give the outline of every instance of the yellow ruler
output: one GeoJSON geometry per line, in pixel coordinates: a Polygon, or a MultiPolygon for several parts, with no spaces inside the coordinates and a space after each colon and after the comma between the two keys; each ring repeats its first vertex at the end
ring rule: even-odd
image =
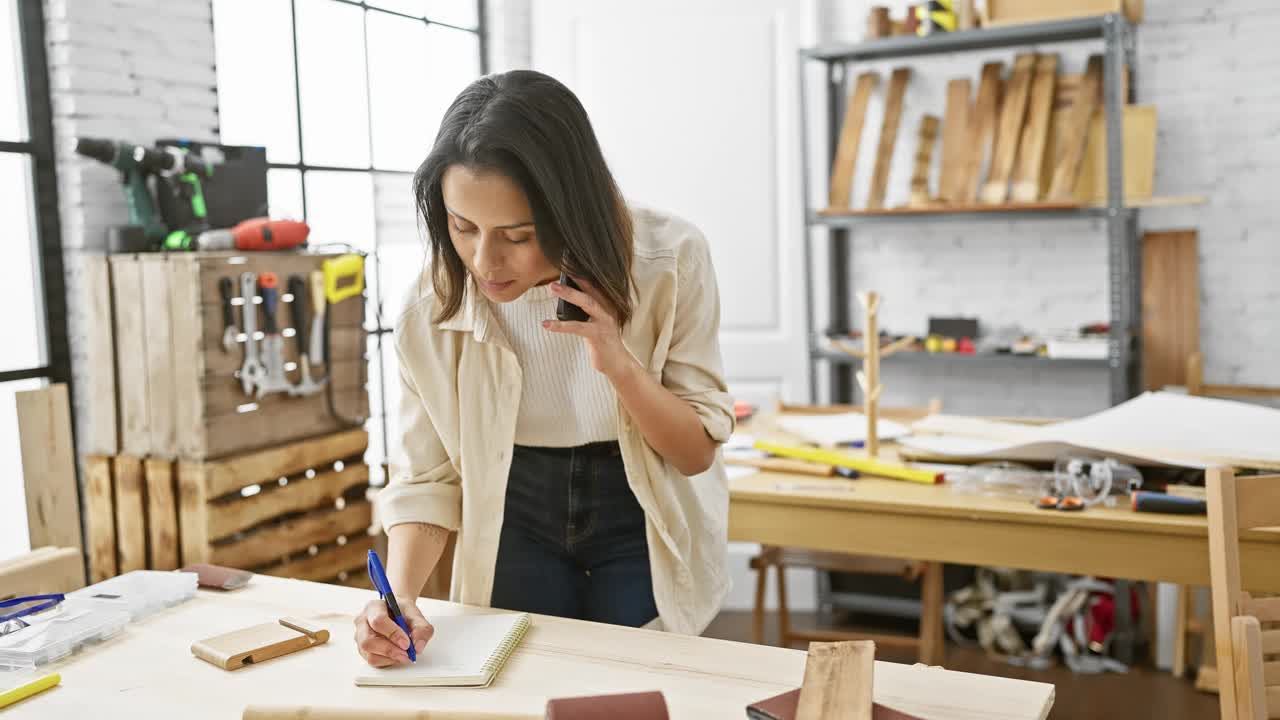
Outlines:
{"type": "Polygon", "coordinates": [[[54,673],[4,692],[0,692],[0,708],[6,707],[58,685],[61,679],[59,674],[54,673]]]}
{"type": "Polygon", "coordinates": [[[758,440],[753,447],[776,456],[799,459],[814,462],[851,468],[864,474],[926,484],[937,484],[943,482],[943,473],[911,468],[900,464],[884,462],[869,458],[852,456],[841,452],[816,448],[787,446],[758,440]]]}

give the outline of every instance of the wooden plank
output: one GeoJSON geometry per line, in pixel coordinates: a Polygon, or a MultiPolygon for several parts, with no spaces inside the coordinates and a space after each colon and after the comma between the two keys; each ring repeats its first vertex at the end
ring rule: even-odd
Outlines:
{"type": "Polygon", "coordinates": [[[147,548],[145,486],[141,459],[121,454],[114,460],[115,490],[115,506],[117,535],[118,565],[120,573],[147,568],[148,564],[147,548]]]}
{"type": "MultiPolygon", "coordinates": [[[[174,445],[176,457],[202,457],[206,445],[205,394],[197,391],[208,363],[208,353],[202,349],[202,322],[173,322],[171,329],[172,353],[183,361],[173,363],[174,403],[174,445]]],[[[200,293],[199,264],[187,256],[176,256],[168,262],[170,302],[172,308],[200,307],[200,293]]],[[[222,353],[219,338],[219,346],[214,352],[230,357],[229,353],[222,353]]],[[[243,356],[236,354],[237,368],[243,356]]]]}
{"type": "Polygon", "coordinates": [[[1019,54],[1015,59],[1007,92],[1001,109],[995,147],[990,170],[979,197],[981,203],[1000,204],[1007,202],[1009,195],[1009,184],[1021,135],[1034,70],[1037,63],[1037,57],[1034,53],[1019,54]]]}
{"type": "Polygon", "coordinates": [[[819,216],[832,218],[847,217],[944,214],[965,213],[995,213],[1016,211],[1027,212],[1067,210],[1077,209],[1084,206],[1074,201],[1059,201],[1053,202],[1043,201],[1035,203],[1010,203],[998,205],[956,205],[919,207],[905,206],[872,210],[859,210],[839,211],[821,210],[817,212],[819,216]]]}
{"type": "Polygon", "coordinates": [[[1280,654],[1280,630],[1264,630],[1261,634],[1261,642],[1262,654],[1267,656],[1280,654]]]}
{"type": "Polygon", "coordinates": [[[936,142],[940,120],[935,116],[926,114],[922,116],[917,136],[917,149],[914,161],[913,173],[911,179],[909,204],[916,206],[926,206],[933,202],[929,186],[929,177],[932,161],[933,148],[936,142]]]}
{"type": "Polygon", "coordinates": [[[1144,386],[1149,389],[1160,389],[1168,385],[1187,385],[1187,359],[1199,350],[1199,312],[1200,294],[1198,278],[1198,233],[1194,230],[1176,230],[1144,233],[1142,247],[1142,321],[1144,386]]]}
{"type": "Polygon", "coordinates": [[[120,451],[117,424],[117,397],[111,285],[109,264],[106,256],[82,254],[79,259],[84,269],[84,291],[89,303],[83,309],[88,318],[84,341],[86,355],[83,367],[86,380],[78,395],[82,407],[88,410],[84,435],[80,440],[82,451],[99,455],[115,455],[120,451]]]}
{"type": "Polygon", "coordinates": [[[1236,477],[1230,468],[1215,467],[1206,470],[1206,486],[1208,490],[1207,528],[1209,551],[1212,631],[1218,641],[1206,647],[1213,647],[1218,674],[1218,686],[1223,707],[1234,707],[1236,703],[1236,682],[1231,639],[1233,635],[1231,621],[1238,613],[1238,604],[1241,585],[1239,529],[1237,517],[1236,477]]]}
{"type": "MultiPolygon", "coordinates": [[[[239,378],[229,375],[219,377],[206,376],[195,385],[200,390],[194,394],[202,397],[205,418],[236,414],[249,405],[257,405],[259,410],[273,415],[280,410],[296,407],[300,404],[308,404],[324,421],[328,411],[323,392],[308,397],[294,397],[284,393],[273,393],[260,399],[244,395],[239,378]]],[[[331,364],[336,380],[336,390],[340,393],[351,394],[365,387],[367,379],[361,377],[366,361],[362,358],[357,360],[343,359],[331,364]]],[[[300,381],[300,368],[286,373],[287,380],[295,383],[300,381]]],[[[286,353],[286,364],[295,360],[286,353]]],[[[317,371],[312,369],[314,380],[317,371]]]]}
{"type": "MultiPolygon", "coordinates": [[[[223,457],[250,449],[269,447],[334,433],[348,429],[348,425],[332,417],[323,393],[297,401],[275,413],[253,412],[212,417],[207,420],[208,434],[206,452],[209,458],[223,457]]],[[[334,392],[334,403],[341,412],[367,419],[369,405],[368,395],[364,387],[344,391],[340,388],[334,392]]]]}
{"type": "Polygon", "coordinates": [[[208,505],[210,498],[206,490],[208,485],[207,474],[212,466],[208,464],[180,460],[176,465],[178,477],[178,497],[180,542],[182,565],[209,562],[211,538],[209,532],[209,520],[208,505]]]}
{"type": "Polygon", "coordinates": [[[945,109],[942,127],[942,150],[938,198],[944,202],[955,203],[963,201],[964,171],[968,156],[967,145],[970,133],[969,126],[971,107],[971,81],[967,78],[959,78],[948,81],[945,109]]]}
{"type": "Polygon", "coordinates": [[[316,511],[266,527],[229,543],[214,545],[210,552],[210,563],[232,567],[251,569],[306,550],[309,546],[333,543],[338,536],[353,536],[366,532],[372,524],[372,504],[363,500],[348,502],[343,509],[330,508],[316,511]]]}
{"type": "Polygon", "coordinates": [[[146,361],[147,356],[146,331],[142,307],[143,289],[141,267],[136,255],[111,256],[110,262],[114,312],[114,330],[116,355],[118,404],[118,423],[121,453],[139,457],[146,456],[150,452],[149,407],[146,361]]]}
{"type": "Polygon", "coordinates": [[[1273,661],[1271,662],[1265,662],[1263,668],[1263,676],[1265,684],[1269,686],[1280,686],[1280,662],[1273,661]]]}
{"type": "Polygon", "coordinates": [[[983,23],[984,27],[995,27],[1088,17],[1123,12],[1131,22],[1138,23],[1142,21],[1144,0],[987,0],[987,21],[983,23]]]}
{"type": "Polygon", "coordinates": [[[1255,616],[1261,623],[1280,622],[1280,597],[1251,598],[1245,594],[1240,603],[1240,614],[1255,616]]]}
{"type": "MultiPolygon", "coordinates": [[[[203,372],[197,379],[208,383],[211,379],[226,380],[234,380],[236,389],[239,389],[238,378],[233,377],[243,364],[243,343],[238,343],[235,351],[231,353],[222,352],[220,332],[216,338],[206,338],[207,344],[202,348],[200,356],[203,360],[203,372]]],[[[362,359],[366,351],[366,342],[367,334],[361,325],[332,327],[330,331],[330,357],[337,362],[354,362],[362,359]]],[[[295,338],[286,338],[284,352],[285,362],[298,362],[299,356],[295,338]]],[[[297,372],[288,374],[291,380],[298,380],[297,372]]]]}
{"type": "Polygon", "coordinates": [[[149,457],[144,463],[146,482],[147,514],[147,528],[150,551],[150,568],[156,570],[174,570],[178,568],[180,556],[177,505],[175,494],[174,461],[149,457]]]}
{"type": "Polygon", "coordinates": [[[70,592],[85,586],[83,554],[76,548],[57,548],[45,546],[0,564],[0,601],[21,596],[70,592]]]}
{"type": "MultiPolygon", "coordinates": [[[[1157,125],[1157,112],[1154,106],[1131,106],[1124,106],[1122,110],[1124,194],[1126,204],[1137,204],[1151,198],[1154,192],[1154,179],[1157,125]]],[[[1106,133],[1104,113],[1100,110],[1095,112],[1091,122],[1085,152],[1072,196],[1083,202],[1105,202],[1107,190],[1106,133]]]]}
{"type": "Polygon", "coordinates": [[[968,154],[963,173],[963,182],[960,202],[972,205],[977,203],[980,188],[985,175],[987,160],[994,142],[1003,84],[1002,79],[1003,63],[991,62],[983,65],[974,107],[969,124],[968,154]]]}
{"type": "Polygon", "coordinates": [[[872,716],[875,643],[866,641],[856,641],[841,643],[812,643],[809,648],[801,691],[796,712],[796,720],[871,720],[872,716]]]}
{"type": "Polygon", "coordinates": [[[1266,527],[1280,527],[1280,475],[1236,477],[1236,481],[1238,503],[1237,514],[1237,522],[1240,529],[1245,530],[1266,527]]]}
{"type": "Polygon", "coordinates": [[[282,487],[271,483],[262,485],[262,490],[257,494],[242,498],[233,498],[211,503],[207,507],[209,536],[211,540],[221,539],[287,513],[330,506],[352,488],[368,484],[369,468],[362,463],[346,465],[340,472],[332,470],[318,473],[314,478],[297,479],[282,487]]]}
{"type": "Polygon", "coordinates": [[[872,182],[867,201],[867,207],[874,209],[883,208],[895,142],[902,111],[902,103],[907,83],[911,75],[911,68],[894,68],[890,78],[885,101],[885,110],[876,157],[872,182]]]}
{"type": "Polygon", "coordinates": [[[117,570],[113,482],[112,477],[112,458],[107,456],[87,456],[84,463],[86,471],[85,490],[85,515],[87,532],[90,580],[95,583],[117,575],[117,570]]]}
{"type": "Polygon", "coordinates": [[[174,362],[193,362],[191,357],[180,358],[174,353],[171,330],[171,313],[167,256],[163,252],[141,256],[142,296],[142,309],[147,336],[144,345],[146,356],[146,373],[150,442],[148,456],[172,459],[176,456],[175,425],[176,397],[178,393],[174,378],[174,362]]]}
{"type": "Polygon", "coordinates": [[[363,570],[366,565],[368,550],[372,549],[374,540],[372,536],[365,536],[349,539],[345,545],[335,545],[322,549],[316,554],[289,562],[273,565],[257,571],[261,574],[305,580],[319,581],[333,579],[341,572],[346,571],[363,570]]]}
{"type": "Polygon", "coordinates": [[[68,393],[66,384],[55,384],[41,389],[15,393],[15,397],[30,543],[31,547],[49,546],[79,548],[83,546],[79,497],[76,475],[68,393]]]}
{"type": "Polygon", "coordinates": [[[1098,101],[1098,90],[1101,85],[1103,64],[1101,55],[1091,55],[1087,63],[1085,77],[1076,103],[1072,105],[1064,119],[1064,124],[1058,138],[1059,142],[1058,153],[1054,163],[1054,172],[1047,196],[1051,200],[1066,199],[1072,195],[1079,172],[1089,125],[1098,101]]]}
{"type": "Polygon", "coordinates": [[[1058,56],[1054,54],[1042,54],[1037,57],[1028,101],[1027,118],[1019,144],[1018,154],[1010,192],[1011,199],[1016,202],[1033,202],[1039,200],[1042,193],[1040,181],[1049,131],[1058,63],[1058,56]]]}
{"type": "Polygon", "coordinates": [[[872,93],[879,81],[879,73],[867,72],[859,75],[853,92],[848,99],[840,137],[831,175],[829,198],[829,207],[846,208],[850,206],[854,175],[868,102],[872,93]]]}
{"type": "Polygon", "coordinates": [[[204,490],[210,499],[238,491],[247,485],[272,481],[280,477],[291,477],[310,469],[321,469],[339,460],[346,460],[362,456],[368,445],[368,433],[360,427],[287,445],[210,463],[206,467],[204,490]]]}
{"type": "MultiPolygon", "coordinates": [[[[1056,82],[1053,105],[1055,110],[1069,108],[1075,101],[1085,81],[1085,73],[1064,73],[1059,75],[1056,82]]],[[[1130,68],[1126,66],[1122,71],[1121,98],[1128,98],[1129,94],[1130,74],[1130,68]]],[[[1096,88],[1096,102],[1101,103],[1101,85],[1096,88]]]]}
{"type": "Polygon", "coordinates": [[[925,563],[921,581],[921,605],[919,662],[932,666],[942,665],[945,656],[944,617],[944,608],[945,604],[943,566],[940,562],[925,563]]]}
{"type": "Polygon", "coordinates": [[[1265,710],[1266,698],[1261,662],[1262,656],[1260,625],[1254,617],[1236,617],[1231,619],[1231,630],[1230,641],[1234,658],[1232,665],[1232,674],[1236,675],[1237,706],[1238,712],[1236,716],[1239,720],[1267,717],[1265,710]]]}

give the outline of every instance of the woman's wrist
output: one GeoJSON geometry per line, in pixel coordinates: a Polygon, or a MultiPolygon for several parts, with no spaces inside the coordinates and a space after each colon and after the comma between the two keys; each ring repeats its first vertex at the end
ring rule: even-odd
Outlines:
{"type": "Polygon", "coordinates": [[[625,358],[621,361],[616,369],[606,375],[616,392],[623,393],[636,383],[643,374],[644,370],[637,360],[628,352],[624,351],[625,358]]]}

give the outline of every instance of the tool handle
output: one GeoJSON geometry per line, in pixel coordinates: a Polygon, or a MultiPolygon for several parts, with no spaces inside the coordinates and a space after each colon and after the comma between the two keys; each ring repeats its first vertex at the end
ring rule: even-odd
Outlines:
{"type": "Polygon", "coordinates": [[[1131,505],[1133,510],[1137,512],[1150,512],[1180,514],[1207,514],[1207,502],[1202,499],[1183,497],[1148,491],[1135,491],[1131,497],[1131,505]]]}
{"type": "Polygon", "coordinates": [[[259,292],[262,298],[264,321],[264,332],[268,335],[278,334],[278,330],[275,316],[279,298],[278,287],[278,279],[275,273],[265,272],[258,275],[259,292]]]}
{"type": "Polygon", "coordinates": [[[288,285],[288,291],[293,297],[290,307],[292,323],[296,333],[296,339],[300,355],[306,355],[308,350],[305,310],[307,287],[305,279],[300,275],[294,274],[289,276],[288,285]]]}
{"type": "Polygon", "coordinates": [[[224,276],[219,279],[219,291],[222,302],[222,309],[224,328],[233,326],[235,324],[234,317],[234,309],[231,301],[234,295],[234,283],[231,277],[224,276]]]}
{"type": "Polygon", "coordinates": [[[325,312],[326,302],[324,275],[323,271],[319,270],[315,270],[310,273],[310,287],[313,313],[317,315],[323,316],[325,312]]]}

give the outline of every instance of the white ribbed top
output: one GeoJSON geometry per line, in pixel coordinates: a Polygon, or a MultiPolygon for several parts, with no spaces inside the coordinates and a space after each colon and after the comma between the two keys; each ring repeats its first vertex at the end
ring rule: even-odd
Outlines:
{"type": "Polygon", "coordinates": [[[532,288],[510,303],[489,303],[517,357],[523,374],[522,388],[514,444],[539,447],[575,447],[593,442],[617,440],[616,395],[608,380],[591,366],[584,340],[576,335],[552,332],[541,327],[542,320],[554,319],[557,299],[551,292],[548,284],[532,288]]]}

